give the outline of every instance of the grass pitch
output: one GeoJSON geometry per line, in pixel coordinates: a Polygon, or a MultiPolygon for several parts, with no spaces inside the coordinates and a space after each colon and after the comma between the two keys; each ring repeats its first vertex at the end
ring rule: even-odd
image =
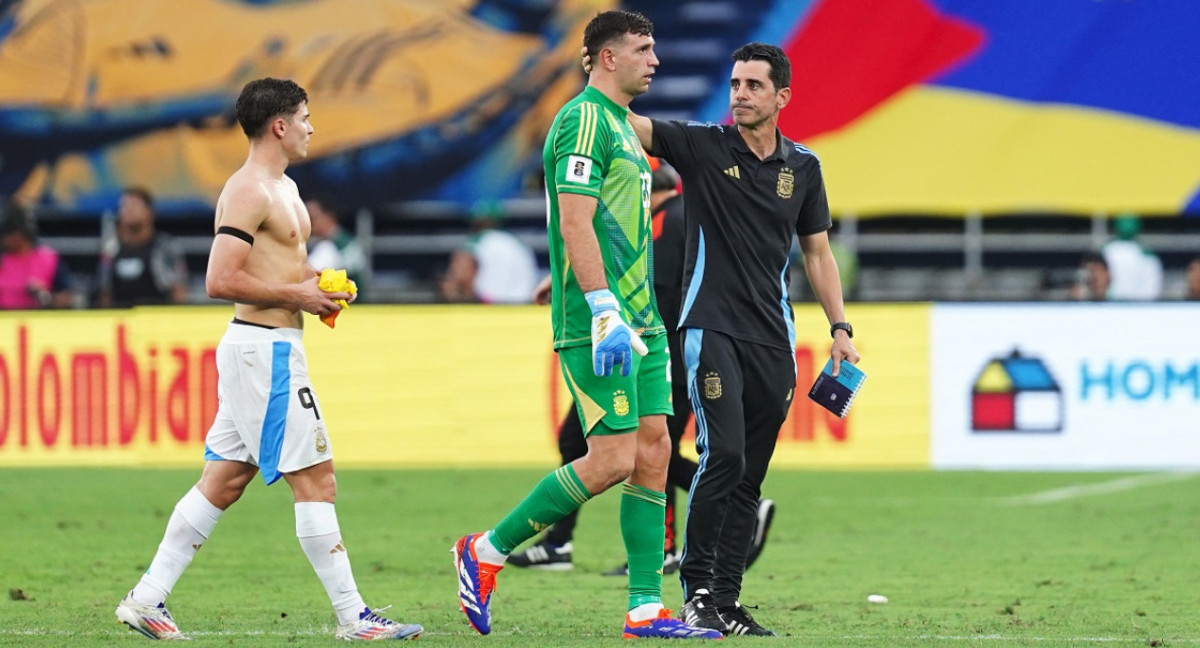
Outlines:
{"type": "MultiPolygon", "coordinates": [[[[903,473],[775,471],[764,489],[779,505],[768,548],[747,575],[742,602],[759,606],[755,617],[782,635],[780,639],[733,638],[724,643],[820,646],[1200,646],[1200,476],[1155,474],[903,473]],[[884,606],[866,602],[872,592],[890,598],[884,606]]],[[[388,616],[426,626],[420,646],[627,646],[620,638],[625,580],[598,575],[624,559],[616,515],[618,496],[607,493],[587,505],[577,532],[574,572],[542,573],[509,568],[501,574],[493,605],[494,631],[488,638],[475,635],[458,609],[449,548],[458,535],[492,526],[545,471],[385,471],[341,470],[338,515],[361,591],[370,606],[392,605],[388,616]]],[[[198,477],[198,471],[109,469],[5,469],[0,475],[0,646],[137,646],[148,641],[116,623],[112,609],[148,565],[174,503],[198,477]]],[[[169,606],[196,646],[325,646],[333,643],[334,615],[295,538],[290,493],[284,483],[265,489],[259,480],[225,517],[174,591],[169,606]]],[[[677,609],[681,595],[676,577],[667,577],[663,587],[668,606],[677,609]]]]}

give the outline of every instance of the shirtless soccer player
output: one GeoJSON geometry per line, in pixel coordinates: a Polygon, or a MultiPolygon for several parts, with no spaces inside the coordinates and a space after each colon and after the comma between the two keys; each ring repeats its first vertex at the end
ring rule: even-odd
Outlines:
{"type": "Polygon", "coordinates": [[[206,285],[209,296],[234,302],[234,317],[217,348],[219,408],[206,440],[205,465],[199,481],[176,505],[159,548],[148,570],[115,610],[119,621],[152,639],[186,639],[165,607],[165,599],[228,507],[238,500],[257,472],[269,485],[284,477],[294,494],[297,537],[327,593],[338,617],[337,639],[360,640],[417,638],[421,625],[396,623],[378,615],[366,606],[355,582],[335,511],[336,484],[329,436],[308,376],[302,339],[303,311],[321,316],[339,310],[336,299],[353,299],[348,293],[325,293],[318,288],[318,276],[307,263],[306,242],[310,233],[309,217],[294,182],[284,174],[289,162],[305,158],[311,133],[306,91],[291,81],[266,78],[247,83],[236,104],[236,115],[249,140],[249,159],[228,180],[218,200],[206,285]]]}

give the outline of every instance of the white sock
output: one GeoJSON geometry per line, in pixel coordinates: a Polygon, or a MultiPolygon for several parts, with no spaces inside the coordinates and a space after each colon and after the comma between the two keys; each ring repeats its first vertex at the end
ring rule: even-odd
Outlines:
{"type": "Polygon", "coordinates": [[[503,565],[506,561],[508,556],[500,551],[499,549],[491,540],[494,531],[489,531],[475,542],[475,549],[477,558],[480,562],[497,565],[503,565]]]}
{"type": "Polygon", "coordinates": [[[334,504],[326,502],[295,502],[296,531],[300,544],[326,591],[337,615],[339,624],[343,625],[356,621],[366,605],[359,593],[353,576],[347,551],[341,537],[334,504]]]}
{"type": "Polygon", "coordinates": [[[660,601],[656,603],[647,603],[639,605],[628,611],[628,615],[631,621],[638,622],[646,621],[657,617],[660,610],[664,607],[660,601]]]}
{"type": "Polygon", "coordinates": [[[143,605],[154,606],[163,603],[199,549],[211,534],[224,511],[211,504],[197,488],[193,487],[177,503],[170,518],[162,541],[149,567],[132,592],[133,600],[143,605]]]}

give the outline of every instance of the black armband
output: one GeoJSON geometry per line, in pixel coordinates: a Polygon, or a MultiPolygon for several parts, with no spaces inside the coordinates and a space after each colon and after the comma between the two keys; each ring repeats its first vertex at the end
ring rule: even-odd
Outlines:
{"type": "Polygon", "coordinates": [[[254,237],[250,234],[240,229],[230,226],[218,226],[216,233],[217,235],[226,234],[242,240],[251,245],[254,243],[254,237]]]}

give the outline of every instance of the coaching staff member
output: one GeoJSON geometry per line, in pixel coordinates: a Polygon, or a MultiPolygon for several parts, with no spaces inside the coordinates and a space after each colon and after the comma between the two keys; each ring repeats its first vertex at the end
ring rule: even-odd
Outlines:
{"type": "Polygon", "coordinates": [[[796,385],[794,318],[787,296],[788,258],[793,234],[798,235],[810,284],[831,325],[831,355],[836,370],[842,360],[859,361],[844,313],[843,295],[827,232],[832,226],[819,160],[811,150],[784,137],[777,127],[779,113],[791,100],[789,60],[780,48],[753,42],[736,49],[730,83],[730,104],[734,126],[653,120],[631,114],[629,118],[646,150],[674,165],[683,179],[687,234],[681,319],[691,401],[696,417],[700,470],[690,492],[681,575],[686,600],[681,615],[689,624],[710,627],[729,634],[774,635],[751,617],[738,601],[761,486],[796,385]]]}

